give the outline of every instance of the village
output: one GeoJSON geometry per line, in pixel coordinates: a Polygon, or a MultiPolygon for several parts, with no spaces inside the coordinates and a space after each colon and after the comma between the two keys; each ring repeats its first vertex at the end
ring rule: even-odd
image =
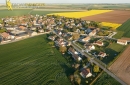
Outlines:
{"type": "Polygon", "coordinates": [[[101,29],[100,23],[92,21],[88,21],[74,18],[67,18],[62,16],[48,15],[44,16],[36,15],[26,15],[22,16],[16,17],[11,17],[1,18],[0,26],[0,30],[3,30],[0,35],[0,40],[1,44],[4,44],[31,37],[47,33],[48,35],[48,39],[52,41],[49,43],[59,49],[59,51],[64,55],[62,56],[67,56],[68,61],[73,62],[72,66],[75,70],[73,74],[72,76],[71,74],[71,79],[72,83],[74,80],[72,79],[76,79],[80,82],[82,78],[87,83],[88,83],[92,82],[102,71],[104,69],[102,69],[97,65],[91,61],[91,60],[76,49],[72,46],[75,45],[78,47],[83,49],[82,52],[84,52],[91,56],[92,56],[107,66],[115,57],[119,55],[119,53],[122,52],[123,47],[124,49],[129,43],[129,41],[121,39],[116,39],[112,38],[116,33],[110,30],[105,30],[101,29]],[[117,49],[114,48],[114,46],[121,48],[121,50],[117,49]]]}

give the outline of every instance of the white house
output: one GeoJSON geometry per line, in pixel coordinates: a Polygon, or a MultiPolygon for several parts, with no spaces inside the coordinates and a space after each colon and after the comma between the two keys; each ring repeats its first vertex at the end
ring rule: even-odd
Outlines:
{"type": "Polygon", "coordinates": [[[47,38],[54,41],[55,40],[55,36],[50,36],[47,38]]]}
{"type": "Polygon", "coordinates": [[[31,36],[33,36],[37,35],[37,32],[33,32],[32,31],[31,36]]]}
{"type": "Polygon", "coordinates": [[[127,45],[127,40],[118,39],[117,42],[119,44],[123,45],[127,45]]]}
{"type": "Polygon", "coordinates": [[[92,39],[88,36],[84,38],[83,37],[82,42],[89,42],[90,39],[92,39]]]}
{"type": "Polygon", "coordinates": [[[80,73],[80,74],[83,78],[87,78],[92,76],[92,73],[91,73],[89,68],[83,68],[83,69],[80,73]]]}
{"type": "Polygon", "coordinates": [[[86,52],[88,52],[95,49],[95,46],[93,45],[89,45],[91,46],[86,46],[86,52]]]}
{"type": "Polygon", "coordinates": [[[97,55],[104,58],[106,55],[107,57],[107,54],[103,52],[101,52],[97,55]]]}

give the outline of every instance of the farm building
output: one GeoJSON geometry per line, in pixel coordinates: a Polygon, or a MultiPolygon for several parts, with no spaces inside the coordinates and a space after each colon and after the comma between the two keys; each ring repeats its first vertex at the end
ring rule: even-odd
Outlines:
{"type": "Polygon", "coordinates": [[[127,45],[127,40],[118,39],[117,42],[119,44],[123,45],[127,45]]]}

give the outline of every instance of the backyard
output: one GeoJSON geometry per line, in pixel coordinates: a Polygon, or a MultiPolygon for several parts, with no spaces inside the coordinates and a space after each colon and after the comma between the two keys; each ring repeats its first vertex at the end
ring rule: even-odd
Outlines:
{"type": "Polygon", "coordinates": [[[9,85],[23,84],[21,85],[28,84],[34,84],[39,85],[37,84],[44,85],[48,85],[52,84],[59,85],[70,85],[70,83],[67,77],[70,71],[70,65],[62,55],[56,48],[51,47],[48,43],[47,36],[45,35],[41,35],[39,36],[27,39],[13,43],[5,45],[1,45],[0,48],[1,48],[0,51],[0,84],[2,85],[6,85],[11,84],[9,85]]]}

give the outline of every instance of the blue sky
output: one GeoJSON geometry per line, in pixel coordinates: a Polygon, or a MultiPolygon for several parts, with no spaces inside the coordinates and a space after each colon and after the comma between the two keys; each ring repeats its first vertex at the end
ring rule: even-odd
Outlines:
{"type": "MultiPolygon", "coordinates": [[[[34,3],[32,2],[36,3],[34,2],[41,3],[39,2],[44,3],[130,3],[130,0],[9,0],[13,3],[34,3]]],[[[5,3],[5,0],[0,0],[0,3],[5,3]]]]}

